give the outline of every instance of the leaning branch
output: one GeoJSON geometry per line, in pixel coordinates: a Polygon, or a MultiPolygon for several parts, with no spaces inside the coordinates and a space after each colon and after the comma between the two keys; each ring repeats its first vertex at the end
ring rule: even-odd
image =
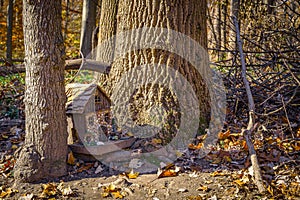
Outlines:
{"type": "Polygon", "coordinates": [[[246,141],[249,151],[251,162],[253,168],[254,174],[254,180],[256,185],[261,193],[265,192],[265,187],[264,187],[260,169],[256,153],[251,139],[251,135],[255,128],[255,106],[249,82],[247,79],[246,74],[246,67],[245,60],[242,47],[242,42],[240,36],[239,28],[237,20],[235,16],[232,16],[234,23],[236,31],[237,42],[241,60],[242,70],[242,76],[243,82],[245,86],[248,100],[249,115],[249,119],[247,128],[242,131],[243,134],[246,140],[246,141]]]}
{"type": "MultiPolygon", "coordinates": [[[[11,74],[19,73],[23,73],[27,70],[25,70],[25,65],[23,64],[17,64],[19,65],[7,66],[0,66],[0,76],[3,76],[11,74]]],[[[79,69],[82,62],[82,59],[75,59],[71,60],[66,60],[65,66],[65,70],[75,70],[79,69]]]]}

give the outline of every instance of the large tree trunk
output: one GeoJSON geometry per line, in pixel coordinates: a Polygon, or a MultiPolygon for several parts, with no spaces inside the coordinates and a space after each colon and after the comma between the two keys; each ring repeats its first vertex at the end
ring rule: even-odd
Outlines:
{"type": "Polygon", "coordinates": [[[25,53],[26,77],[25,107],[26,119],[26,135],[24,147],[17,153],[17,160],[14,174],[17,182],[33,182],[45,178],[58,177],[66,174],[67,137],[65,107],[66,99],[64,85],[64,60],[65,56],[61,26],[61,1],[57,0],[46,0],[40,1],[24,0],[23,5],[25,53]]]}
{"type": "MultiPolygon", "coordinates": [[[[206,0],[180,0],[176,1],[168,0],[119,0],[117,7],[117,21],[116,34],[134,29],[145,27],[164,28],[169,31],[173,30],[187,35],[198,42],[205,48],[207,47],[206,16],[206,0]]],[[[114,87],[121,81],[121,77],[127,72],[141,65],[148,64],[151,66],[160,65],[164,65],[180,72],[192,86],[199,100],[201,128],[206,127],[209,111],[208,92],[202,77],[189,62],[179,56],[165,50],[151,48],[128,51],[121,57],[118,58],[115,51],[111,71],[104,86],[106,91],[110,96],[114,91],[114,87]]],[[[171,140],[178,129],[180,121],[180,110],[178,100],[168,88],[156,84],[140,86],[131,96],[129,109],[127,115],[130,115],[133,120],[135,125],[143,125],[148,124],[151,117],[149,111],[154,107],[158,107],[162,106],[166,111],[164,128],[160,133],[154,136],[162,140],[165,145],[171,140]]],[[[129,44],[132,40],[143,43],[145,41],[139,41],[138,35],[121,38],[117,38],[116,45],[129,44]]],[[[99,29],[105,37],[111,36],[112,26],[104,26],[99,29]]],[[[138,74],[127,82],[139,79],[138,74]]],[[[124,87],[119,92],[125,94],[127,89],[124,87]]],[[[99,45],[104,41],[99,40],[99,45]]],[[[154,139],[150,136],[149,140],[154,139]]],[[[148,39],[153,40],[153,38],[148,39]]]]}

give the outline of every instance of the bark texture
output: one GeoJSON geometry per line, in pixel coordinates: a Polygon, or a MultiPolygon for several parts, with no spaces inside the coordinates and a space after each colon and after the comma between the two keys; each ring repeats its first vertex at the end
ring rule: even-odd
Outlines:
{"type": "Polygon", "coordinates": [[[61,1],[45,0],[41,1],[29,0],[24,0],[23,5],[25,53],[26,79],[25,106],[26,120],[26,134],[25,143],[22,149],[17,152],[17,161],[15,167],[15,177],[17,182],[32,182],[40,180],[44,178],[58,177],[66,174],[67,137],[65,107],[66,99],[64,85],[64,62],[65,56],[61,26],[61,1]]]}
{"type": "MultiPolygon", "coordinates": [[[[116,33],[144,27],[166,28],[171,31],[172,30],[185,34],[197,41],[205,48],[207,47],[206,16],[206,0],[180,0],[176,1],[170,0],[119,0],[117,7],[117,22],[116,33]]],[[[108,94],[111,94],[115,84],[119,82],[122,76],[131,69],[145,64],[156,65],[164,65],[172,68],[180,72],[188,81],[192,86],[199,100],[202,125],[206,126],[209,112],[208,92],[201,76],[190,63],[179,56],[167,51],[153,48],[141,49],[128,52],[120,58],[115,58],[109,76],[104,83],[99,83],[104,86],[108,94]]],[[[148,112],[151,107],[157,105],[162,105],[167,112],[165,128],[158,136],[166,142],[169,142],[178,127],[180,119],[180,110],[178,101],[172,92],[168,88],[157,85],[144,85],[137,89],[130,99],[130,113],[127,115],[131,115],[136,124],[147,124],[150,116],[148,112]],[[169,133],[169,137],[165,136],[169,133]]],[[[139,40],[139,38],[133,38],[127,37],[115,43],[130,43],[130,40],[139,40]]],[[[109,33],[112,27],[100,27],[102,34],[109,33]]],[[[128,82],[132,81],[136,78],[132,77],[128,82]]],[[[103,42],[99,39],[99,43],[103,42]]]]}

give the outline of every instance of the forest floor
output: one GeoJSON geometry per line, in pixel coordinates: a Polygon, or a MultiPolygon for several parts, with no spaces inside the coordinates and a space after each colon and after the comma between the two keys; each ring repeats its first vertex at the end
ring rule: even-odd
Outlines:
{"type": "MultiPolygon", "coordinates": [[[[300,199],[300,114],[299,99],[293,104],[282,107],[281,101],[275,95],[268,97],[268,102],[261,98],[266,94],[260,94],[259,88],[252,87],[255,101],[264,102],[257,107],[257,113],[263,113],[267,110],[280,110],[277,113],[257,116],[258,125],[253,134],[252,141],[254,145],[259,162],[266,191],[263,195],[259,193],[253,179],[253,172],[246,142],[241,132],[243,127],[247,127],[248,117],[247,105],[245,96],[241,95],[238,99],[228,99],[226,122],[223,129],[218,135],[218,140],[216,144],[206,156],[198,158],[198,154],[205,136],[198,136],[193,144],[189,145],[180,158],[172,163],[164,163],[159,172],[138,174],[134,171],[126,173],[109,167],[98,161],[89,162],[76,158],[72,159],[69,153],[68,166],[68,175],[55,180],[45,180],[39,183],[31,184],[14,185],[13,170],[15,161],[14,153],[23,143],[25,135],[24,121],[23,86],[14,79],[4,87],[0,96],[1,103],[0,107],[5,107],[6,111],[0,114],[0,199],[21,199],[25,200],[38,199],[149,199],[153,200],[164,199],[185,199],[189,200],[208,199],[212,200],[221,199],[300,199]],[[12,93],[11,87],[15,87],[16,94],[12,93]]],[[[160,147],[160,143],[156,139],[143,145],[136,146],[136,148],[160,147]]],[[[228,94],[228,97],[233,97],[233,94],[228,94]]]]}
{"type": "MultiPolygon", "coordinates": [[[[0,199],[21,199],[25,200],[38,199],[145,199],[153,200],[164,199],[185,199],[189,200],[208,199],[212,200],[221,199],[300,199],[300,163],[299,140],[270,141],[271,139],[265,139],[266,142],[260,141],[260,148],[257,147],[257,153],[262,171],[265,186],[268,191],[263,194],[259,193],[253,181],[253,172],[246,147],[243,138],[239,134],[228,131],[219,134],[219,140],[214,150],[203,158],[197,158],[197,146],[190,145],[188,150],[181,157],[173,163],[161,168],[160,172],[147,174],[139,174],[134,171],[126,173],[120,172],[100,163],[99,161],[87,162],[74,158],[72,165],[68,164],[68,175],[55,180],[45,180],[39,183],[14,185],[13,172],[14,158],[13,153],[21,141],[16,140],[16,132],[23,130],[22,128],[11,127],[10,131],[2,131],[1,140],[1,150],[7,149],[1,152],[0,177],[0,199]]],[[[298,131],[297,138],[300,138],[300,131],[298,131]]]]}

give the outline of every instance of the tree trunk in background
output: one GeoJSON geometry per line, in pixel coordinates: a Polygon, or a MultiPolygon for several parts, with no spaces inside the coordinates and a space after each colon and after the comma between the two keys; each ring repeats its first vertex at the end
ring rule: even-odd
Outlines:
{"type": "Polygon", "coordinates": [[[222,7],[223,21],[222,19],[223,23],[223,28],[222,30],[223,36],[222,40],[223,38],[223,47],[225,51],[228,47],[227,46],[227,32],[228,28],[227,25],[227,21],[228,17],[227,19],[228,14],[227,12],[228,4],[228,0],[225,0],[225,2],[223,2],[222,7]]]}
{"type": "MultiPolygon", "coordinates": [[[[235,26],[232,20],[230,22],[229,39],[230,41],[229,46],[230,50],[232,50],[234,51],[233,55],[229,55],[232,57],[230,58],[235,58],[235,56],[237,53],[237,41],[235,29],[235,26]]],[[[235,16],[238,20],[239,18],[239,0],[231,0],[230,6],[230,16],[235,16]]],[[[234,60],[233,62],[235,62],[234,60]]]]}
{"type": "Polygon", "coordinates": [[[70,7],[69,6],[70,2],[69,1],[71,0],[66,0],[66,14],[65,19],[64,30],[63,35],[64,41],[67,37],[67,33],[68,35],[67,29],[68,31],[68,26],[69,20],[68,22],[69,15],[69,11],[70,7]]]}
{"type": "Polygon", "coordinates": [[[26,123],[26,134],[25,143],[21,150],[16,153],[17,159],[14,173],[16,182],[32,182],[47,178],[58,177],[66,174],[67,138],[65,106],[66,99],[64,81],[64,62],[65,56],[63,40],[61,29],[61,1],[46,0],[40,1],[24,0],[23,5],[25,53],[26,79],[25,105],[26,123]]]}
{"type": "MultiPolygon", "coordinates": [[[[118,0],[102,0],[101,3],[101,12],[99,25],[98,42],[99,45],[106,40],[110,39],[112,37],[116,34],[117,16],[118,0]]],[[[106,44],[109,45],[105,47],[97,50],[96,59],[99,60],[112,60],[114,55],[114,50],[113,52],[114,47],[110,44],[106,44]]],[[[97,84],[98,83],[102,86],[107,88],[109,83],[108,82],[108,76],[105,74],[100,74],[96,76],[97,80],[97,84]]]]}
{"type": "Polygon", "coordinates": [[[7,8],[8,13],[7,20],[7,32],[6,51],[6,58],[10,64],[12,61],[12,43],[13,27],[13,0],[9,0],[9,4],[7,8]]]}
{"type": "Polygon", "coordinates": [[[92,48],[92,46],[93,32],[96,27],[96,9],[97,7],[96,0],[84,0],[83,2],[82,21],[81,32],[80,49],[84,56],[85,57],[91,52],[92,48]]]}
{"type": "MultiPolygon", "coordinates": [[[[117,8],[117,22],[116,33],[144,27],[149,27],[164,28],[177,31],[186,34],[198,42],[205,48],[207,48],[206,11],[206,0],[180,0],[176,1],[168,0],[119,0],[117,8]]],[[[108,78],[104,87],[108,94],[111,95],[113,87],[119,82],[121,77],[129,70],[144,64],[149,64],[152,66],[156,64],[165,65],[179,71],[191,84],[199,99],[201,118],[205,127],[208,117],[209,108],[208,97],[208,92],[202,78],[188,62],[179,56],[167,51],[156,49],[141,49],[128,52],[121,58],[115,58],[108,78]]],[[[158,135],[166,143],[171,140],[179,125],[180,117],[180,111],[177,100],[169,90],[163,87],[155,85],[148,85],[137,88],[136,92],[132,95],[129,115],[131,115],[136,124],[146,124],[149,117],[146,113],[151,108],[151,104],[158,103],[165,105],[167,111],[166,130],[158,135]]],[[[107,26],[100,26],[100,37],[99,44],[105,38],[110,37],[114,31],[112,25],[107,26]]],[[[124,40],[116,42],[126,43],[132,40],[138,40],[138,38],[124,38],[124,40]]],[[[106,10],[102,6],[102,12],[106,10]]],[[[110,14],[113,19],[113,13],[110,14]]]]}
{"type": "MultiPolygon", "coordinates": [[[[220,1],[218,1],[218,6],[216,15],[217,17],[215,19],[216,21],[215,25],[216,23],[216,36],[217,34],[216,48],[221,50],[222,46],[221,41],[222,43],[221,24],[222,20],[221,9],[222,2],[220,1]]],[[[219,52],[218,54],[218,60],[220,60],[220,56],[221,56],[219,52]]]]}

